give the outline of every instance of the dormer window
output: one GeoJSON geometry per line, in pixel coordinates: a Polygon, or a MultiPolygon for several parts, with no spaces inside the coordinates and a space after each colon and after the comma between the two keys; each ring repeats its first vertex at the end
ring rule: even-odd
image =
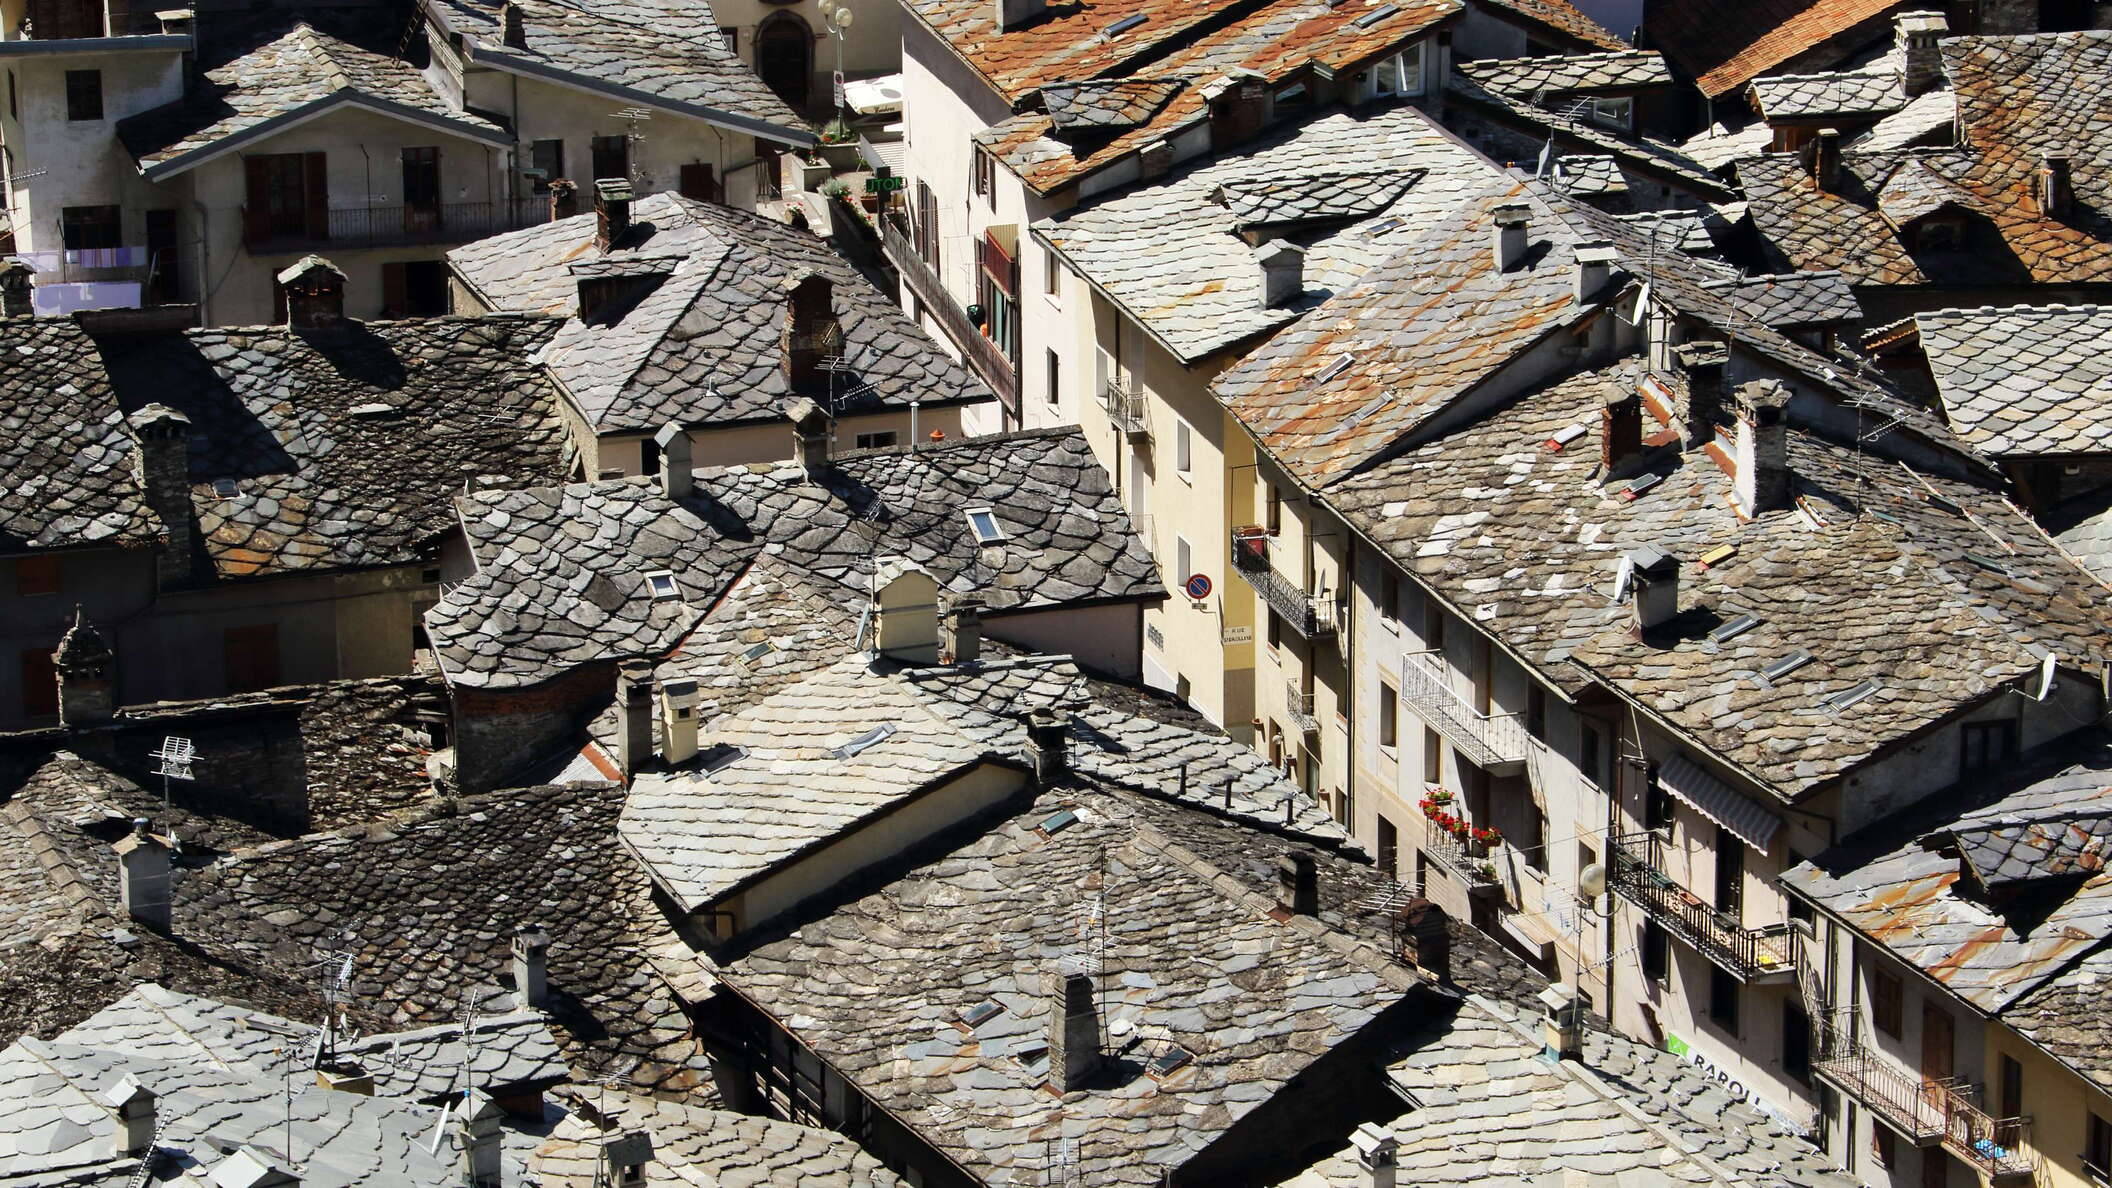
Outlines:
{"type": "Polygon", "coordinates": [[[1373,69],[1373,94],[1377,97],[1412,97],[1424,94],[1424,45],[1420,42],[1399,53],[1380,60],[1373,69]]]}
{"type": "Polygon", "coordinates": [[[1006,535],[991,508],[975,508],[966,510],[965,515],[978,544],[985,546],[998,544],[1006,540],[1006,535]]]}
{"type": "Polygon", "coordinates": [[[645,575],[648,590],[655,601],[679,599],[681,593],[673,574],[668,571],[657,571],[645,575]]]}

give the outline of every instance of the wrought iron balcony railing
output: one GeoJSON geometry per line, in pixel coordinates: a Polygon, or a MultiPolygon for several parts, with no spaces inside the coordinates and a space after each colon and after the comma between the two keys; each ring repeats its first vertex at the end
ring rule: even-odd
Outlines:
{"type": "Polygon", "coordinates": [[[1464,885],[1471,896],[1486,897],[1498,895],[1502,890],[1502,884],[1497,876],[1494,859],[1487,849],[1459,839],[1448,833],[1432,828],[1422,850],[1434,862],[1464,885]]]}
{"type": "Polygon", "coordinates": [[[1793,978],[1796,971],[1795,948],[1788,934],[1789,924],[1750,929],[1674,881],[1662,868],[1662,837],[1653,831],[1614,836],[1609,844],[1613,859],[1611,883],[1614,893],[1636,905],[1667,931],[1746,984],[1793,978]]]}
{"type": "Polygon", "coordinates": [[[1531,739],[1516,715],[1482,713],[1452,689],[1441,672],[1413,656],[1402,663],[1400,695],[1471,762],[1495,775],[1515,774],[1524,764],[1531,739]]]}
{"type": "Polygon", "coordinates": [[[1287,714],[1303,733],[1310,734],[1319,732],[1320,724],[1315,714],[1315,695],[1310,691],[1302,690],[1299,680],[1286,680],[1285,706],[1287,714]]]}
{"type": "Polygon", "coordinates": [[[1881,1053],[1871,1041],[1864,1020],[1852,1010],[1813,1020],[1816,1044],[1813,1071],[1885,1120],[1887,1124],[1922,1147],[1940,1145],[1993,1180],[2020,1180],[2034,1177],[2036,1161],[2024,1148],[2030,1120],[2023,1117],[1995,1118],[1979,1105],[1977,1089],[1960,1077],[1926,1078],[1881,1053]]]}
{"type": "Polygon", "coordinates": [[[1145,392],[1130,390],[1122,380],[1111,378],[1103,384],[1102,403],[1111,423],[1119,430],[1132,439],[1149,437],[1149,428],[1145,392]]]}
{"type": "Polygon", "coordinates": [[[1318,641],[1337,638],[1341,630],[1339,601],[1334,595],[1309,593],[1272,568],[1269,558],[1269,536],[1251,528],[1234,528],[1231,539],[1232,567],[1263,599],[1294,632],[1307,640],[1318,641]]]}
{"type": "Polygon", "coordinates": [[[244,208],[244,246],[255,253],[279,253],[313,249],[354,248],[467,242],[549,221],[550,205],[546,199],[533,198],[514,201],[330,208],[322,218],[297,225],[280,223],[262,211],[244,208]]]}
{"type": "Polygon", "coordinates": [[[1016,417],[1019,409],[1018,361],[974,324],[928,262],[917,253],[913,232],[901,212],[887,211],[880,220],[883,247],[888,260],[896,269],[903,284],[915,298],[919,311],[930,317],[961,353],[973,371],[993,390],[1008,411],[1016,417]]]}

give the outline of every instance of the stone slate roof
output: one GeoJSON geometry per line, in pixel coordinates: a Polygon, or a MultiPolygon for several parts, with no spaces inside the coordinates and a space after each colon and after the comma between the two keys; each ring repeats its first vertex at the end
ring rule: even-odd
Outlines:
{"type": "Polygon", "coordinates": [[[1491,91],[1522,96],[1576,94],[1616,94],[1638,89],[1670,85],[1674,81],[1664,57],[1655,51],[1622,50],[1612,52],[1542,56],[1513,59],[1485,59],[1458,63],[1459,72],[1491,91]]]}
{"type": "MultiPolygon", "coordinates": [[[[1587,1029],[1582,1061],[1551,1062],[1543,1056],[1537,1013],[1475,995],[1444,1017],[1434,1019],[1403,1045],[1389,1067],[1390,1080],[1420,1104],[1381,1128],[1397,1140],[1400,1181],[1422,1185],[1466,1184],[1526,1188],[1566,1182],[1717,1185],[1731,1183],[1787,1188],[1852,1188],[1861,1181],[1831,1167],[1823,1153],[1759,1109],[1733,1097],[1706,1072],[1672,1055],[1605,1032],[1587,1029]]],[[[1363,1188],[1372,1176],[1347,1148],[1284,1183],[1283,1188],[1363,1188]]]]}
{"type": "Polygon", "coordinates": [[[624,1093],[612,1095],[580,1095],[580,1105],[610,1119],[607,1131],[594,1126],[583,1107],[560,1120],[530,1159],[529,1172],[538,1188],[604,1188],[600,1141],[610,1133],[644,1128],[653,1135],[653,1161],[645,1167],[643,1183],[654,1186],[712,1185],[716,1188],[763,1188],[798,1185],[802,1188],[900,1188],[902,1181],[849,1138],[818,1127],[624,1093]]]}
{"type": "Polygon", "coordinates": [[[1990,456],[2089,454],[2112,452],[2112,361],[2103,349],[2112,339],[2112,307],[2096,306],[2020,307],[1940,310],[1914,315],[1922,351],[1928,362],[1948,421],[1959,435],[1990,456]]]}
{"type": "Polygon", "coordinates": [[[611,786],[576,785],[512,790],[441,803],[363,827],[270,843],[180,879],[175,895],[175,933],[255,963],[290,971],[306,970],[326,952],[353,956],[350,991],[355,1001],[396,1027],[436,1025],[459,1017],[466,999],[488,1014],[512,1011],[508,947],[514,927],[537,923],[549,932],[550,1011],[562,1049],[575,1070],[608,1071],[672,1093],[702,1084],[673,994],[653,971],[651,951],[670,940],[645,876],[616,839],[624,792],[611,786]]]}
{"type": "Polygon", "coordinates": [[[1554,97],[1541,105],[1528,96],[1501,92],[1485,87],[1464,72],[1464,64],[1454,70],[1445,93],[1445,126],[1485,144],[1490,155],[1514,164],[1534,162],[1548,141],[1553,141],[1557,154],[1612,155],[1626,171],[1639,174],[1683,196],[1710,202],[1729,201],[1736,193],[1708,168],[1687,155],[1678,147],[1652,138],[1621,133],[1573,113],[1574,104],[1554,97]]]}
{"type": "Polygon", "coordinates": [[[205,72],[181,100],[117,122],[118,138],[148,174],[161,177],[190,158],[275,130],[288,122],[346,103],[435,125],[455,134],[497,144],[510,143],[507,132],[490,119],[456,109],[434,89],[417,68],[397,58],[360,47],[303,23],[205,72]]]}
{"type": "Polygon", "coordinates": [[[1270,903],[1143,822],[1117,796],[1056,789],[1038,796],[1025,811],[900,873],[869,879],[870,892],[726,962],[721,979],[969,1173],[991,1183],[1038,1183],[1049,1165],[1049,1137],[1071,1138],[1081,1174],[1094,1183],[1156,1184],[1354,1035],[1394,1025],[1386,1009],[1422,984],[1415,974],[1309,917],[1271,918],[1270,903]],[[1119,1062],[1106,1083],[1059,1096],[1044,1090],[1049,975],[1063,954],[1095,953],[1119,1062]],[[1179,1048],[1193,1059],[1159,1079],[1143,1074],[1142,1065],[1179,1048]],[[971,1030],[957,1029],[953,1020],[986,999],[1004,1009],[971,1030]],[[1039,825],[1067,807],[1078,822],[1046,835],[1039,825]],[[1080,926],[1095,902],[1107,927],[1080,926]]]}
{"type": "Polygon", "coordinates": [[[490,0],[438,0],[425,6],[445,31],[465,36],[475,63],[596,91],[611,101],[641,103],[788,143],[813,143],[807,125],[727,47],[708,4],[694,0],[520,0],[526,48],[505,45],[500,24],[501,5],[490,0]]]}
{"type": "Polygon", "coordinates": [[[1497,10],[1513,19],[1557,35],[1558,40],[1567,40],[1578,46],[1621,53],[1629,48],[1620,38],[1567,0],[1482,0],[1485,8],[1497,10]]]}
{"type": "Polygon", "coordinates": [[[1086,443],[1074,428],[979,437],[942,446],[854,452],[841,455],[813,481],[793,462],[698,471],[696,495],[681,508],[662,497],[652,479],[615,480],[474,498],[462,504],[462,521],[480,569],[427,614],[427,628],[443,671],[454,684],[505,686],[538,683],[584,662],[665,655],[761,549],[769,549],[851,605],[863,605],[876,557],[903,556],[933,572],[947,591],[978,594],[993,613],[1163,596],[1155,565],[1086,443]],[[991,507],[1007,538],[995,546],[977,546],[962,509],[991,507]],[[672,570],[682,597],[654,601],[644,575],[672,570]]]}
{"type": "MultiPolygon", "coordinates": [[[[1983,1014],[2008,1019],[2020,1009],[2019,1027],[2073,1028],[2067,1003],[2093,984],[2078,973],[2078,959],[2095,954],[2092,970],[2103,969],[2103,947],[2112,916],[2112,877],[2102,866],[2103,847],[2112,841],[2112,746],[2101,731],[2089,731],[2000,772],[1925,801],[1907,818],[1881,822],[1781,876],[1784,887],[1842,920],[1864,940],[1931,977],[1983,1014]],[[2042,844],[2028,844],[2013,874],[2051,879],[2048,894],[2023,897],[2012,914],[1997,909],[1967,876],[1966,855],[1987,852],[1984,838],[2034,825],[2042,844]],[[2080,829],[2097,860],[2081,867],[2062,861],[2043,841],[2080,829]]],[[[2088,1010],[2102,1019],[2107,999],[2100,990],[2088,1010]]],[[[2104,1075],[2102,1055],[2084,1064],[2104,1075]]]]}
{"type": "Polygon", "coordinates": [[[784,407],[795,396],[783,370],[781,337],[786,317],[785,282],[803,270],[828,277],[850,367],[831,381],[838,415],[907,407],[914,400],[933,407],[991,399],[988,389],[942,351],[900,309],[822,240],[751,213],[662,192],[633,203],[633,231],[605,255],[596,253],[592,213],[484,239],[448,253],[455,274],[493,308],[566,317],[540,359],[599,433],[653,431],[670,422],[701,428],[784,419],[784,407]],[[616,264],[665,277],[647,295],[587,324],[578,318],[577,279],[587,266],[616,264]]]}
{"type": "Polygon", "coordinates": [[[1902,5],[1899,0],[1646,0],[1643,19],[1651,39],[1710,99],[1729,94],[1759,76],[1902,5]]]}
{"type": "Polygon", "coordinates": [[[1736,130],[1725,129],[1721,124],[1714,124],[1689,138],[1678,146],[1680,152],[1711,171],[1722,170],[1740,159],[1768,152],[1773,142],[1773,132],[1763,121],[1754,121],[1736,130]]]}
{"type": "Polygon", "coordinates": [[[2063,502],[2040,513],[2039,518],[2063,549],[2103,581],[2112,584],[2112,489],[2102,489],[2063,502]]]}
{"type": "MultiPolygon", "coordinates": [[[[1851,147],[1856,152],[1890,152],[1917,146],[1931,146],[1949,143],[1957,117],[1956,97],[1947,88],[1927,91],[1908,101],[1905,106],[1880,119],[1864,134],[1853,141],[1851,147]]],[[[1765,151],[1767,146],[1764,140],[1739,156],[1765,151]]]]}
{"type": "Polygon", "coordinates": [[[1345,287],[1486,184],[1492,173],[1488,163],[1413,107],[1400,106],[1355,114],[1336,112],[1270,135],[1221,157],[1205,159],[1158,182],[1082,205],[1034,225],[1034,234],[1141,323],[1177,357],[1188,363],[1290,322],[1325,295],[1345,287]],[[1212,197],[1224,186],[1230,194],[1267,192],[1271,187],[1304,188],[1347,171],[1363,177],[1390,174],[1405,191],[1384,208],[1347,225],[1297,237],[1306,246],[1304,299],[1282,307],[1264,306],[1262,275],[1249,247],[1234,232],[1242,217],[1212,197]]]}
{"type": "Polygon", "coordinates": [[[1838,268],[1859,285],[1997,285],[2105,283],[2112,277],[2112,175],[2112,33],[2082,32],[2008,37],[1956,37],[1940,43],[1963,131],[1960,148],[1845,152],[1839,187],[1822,192],[1793,155],[1769,155],[1739,162],[1736,170],[1748,196],[1754,226],[1769,254],[1802,269],[1838,268]],[[1899,229],[1946,203],[1971,212],[1964,246],[1954,251],[1911,247],[1899,229]],[[2046,217],[2032,196],[2032,176],[2047,151],[2071,156],[2075,209],[2063,218],[2046,217]],[[1906,189],[1883,201],[1896,182],[1906,189]]]}
{"type": "Polygon", "coordinates": [[[1050,124],[1058,130],[1113,131],[1136,127],[1145,123],[1187,84],[1184,79],[1109,79],[1050,85],[1042,88],[1040,92],[1050,124]]]}
{"type": "Polygon", "coordinates": [[[1861,320],[1863,312],[1852,288],[1839,271],[1823,271],[1751,276],[1704,282],[1703,287],[1740,306],[1750,317],[1781,330],[1861,320]]]}
{"type": "Polygon", "coordinates": [[[1420,177],[1419,172],[1395,170],[1327,172],[1252,181],[1231,180],[1218,185],[1214,197],[1235,216],[1234,227],[1240,230],[1288,226],[1328,220],[1345,220],[1369,217],[1387,209],[1420,177]]]}
{"type": "Polygon", "coordinates": [[[1780,75],[1756,79],[1751,85],[1752,97],[1764,120],[1771,123],[1780,121],[1878,117],[1899,111],[1908,103],[1900,75],[1895,69],[1885,69],[1801,75],[1780,75]]]}
{"type": "Polygon", "coordinates": [[[1644,377],[1630,361],[1533,389],[1496,412],[1418,446],[1334,490],[1329,503],[1440,597],[1556,681],[1574,688],[1593,678],[1673,723],[1723,761],[1790,799],[1824,786],[1904,737],[1999,694],[2006,683],[2034,673],[2046,649],[2079,667],[2094,664],[2111,623],[2101,586],[2060,555],[2041,530],[1993,488],[1931,475],[1797,429],[1788,441],[1798,507],[1742,521],[1729,503],[1730,480],[1710,455],[1668,453],[1633,477],[1606,482],[1600,471],[1600,409],[1607,396],[1649,382],[1680,403],[1666,377],[1644,377]],[[1681,560],[1681,618],[1646,644],[1633,640],[1629,607],[1610,598],[1620,557],[1646,544],[1681,560]],[[1785,678],[1763,683],[1757,670],[1802,648],[1814,659],[1785,678]],[[1718,645],[1706,632],[1742,612],[1758,616],[1760,624],[1718,645]],[[1874,681],[1872,694],[1836,712],[1824,700],[1874,681]],[[1586,432],[1557,453],[1540,445],[1570,425],[1586,432]],[[1687,567],[1719,545],[1738,550],[1703,571],[1687,567]],[[1631,501],[1623,494],[1646,474],[1664,479],[1631,501]]]}
{"type": "Polygon", "coordinates": [[[0,358],[37,362],[13,384],[13,415],[49,416],[75,454],[59,454],[45,444],[11,449],[4,481],[20,504],[6,531],[24,546],[143,543],[149,532],[125,414],[157,401],[190,418],[189,459],[196,524],[214,573],[225,579],[403,564],[433,556],[435,539],[453,527],[443,499],[471,484],[554,481],[567,470],[569,445],[554,387],[524,361],[556,328],[549,319],[500,316],[366,323],[310,332],[271,327],[91,337],[71,321],[21,319],[0,323],[0,358]]]}
{"type": "Polygon", "coordinates": [[[2002,1020],[2100,1089],[2112,1090],[2112,1008],[2112,953],[2100,949],[2014,1000],[2004,1013],[2002,1020]]]}

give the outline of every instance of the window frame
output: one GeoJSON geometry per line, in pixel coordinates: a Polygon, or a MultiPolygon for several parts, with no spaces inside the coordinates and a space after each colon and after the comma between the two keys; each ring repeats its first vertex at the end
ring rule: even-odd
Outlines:
{"type": "Polygon", "coordinates": [[[1904,1009],[1903,1005],[1904,989],[1902,980],[1888,971],[1872,966],[1866,979],[1867,1012],[1871,1027],[1880,1034],[1895,1040],[1903,1039],[1904,1009]]]}
{"type": "Polygon", "coordinates": [[[854,439],[857,450],[891,448],[899,444],[899,435],[897,430],[875,430],[856,434],[854,439]]]}
{"type": "Polygon", "coordinates": [[[979,547],[991,547],[1005,542],[1009,537],[992,507],[981,506],[964,509],[963,515],[979,547]],[[978,522],[978,517],[987,522],[987,531],[983,523],[978,522]]]}
{"type": "Polygon", "coordinates": [[[544,176],[532,179],[531,189],[534,194],[545,195],[549,192],[551,182],[563,177],[565,157],[565,141],[561,138],[546,138],[533,141],[530,147],[530,158],[531,166],[543,171],[544,176]],[[545,164],[546,146],[549,150],[550,162],[545,164]]]}
{"type": "Polygon", "coordinates": [[[1397,752],[1399,741],[1398,735],[1399,717],[1399,695],[1397,689],[1382,678],[1379,682],[1380,696],[1378,710],[1378,747],[1390,754],[1397,752]]]}
{"type": "Polygon", "coordinates": [[[1185,481],[1192,481],[1193,451],[1192,428],[1185,419],[1177,417],[1175,437],[1175,472],[1185,481]]]}
{"type": "Polygon", "coordinates": [[[65,251],[89,251],[114,249],[122,246],[123,236],[122,206],[113,204],[66,206],[61,211],[61,242],[65,251]],[[76,242],[76,230],[86,231],[91,229],[107,233],[108,242],[76,242]],[[97,218],[91,221],[85,217],[92,212],[100,212],[97,218]]]}
{"type": "Polygon", "coordinates": [[[102,72],[98,69],[69,69],[64,72],[65,96],[68,122],[102,122],[106,119],[102,72]],[[85,113],[85,109],[92,106],[92,114],[85,113]]]}

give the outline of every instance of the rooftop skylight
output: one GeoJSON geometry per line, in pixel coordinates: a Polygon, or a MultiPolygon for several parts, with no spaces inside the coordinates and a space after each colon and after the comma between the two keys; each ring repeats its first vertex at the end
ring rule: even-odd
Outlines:
{"type": "Polygon", "coordinates": [[[893,723],[884,723],[831,750],[831,754],[838,760],[843,760],[853,757],[883,741],[897,732],[898,727],[893,723]]]}
{"type": "Polygon", "coordinates": [[[1348,353],[1339,355],[1324,367],[1315,377],[1315,383],[1325,383],[1345,372],[1354,360],[1354,356],[1348,353]]]}
{"type": "Polygon", "coordinates": [[[1110,38],[1118,36],[1144,23],[1147,19],[1147,14],[1135,14],[1117,21],[1109,26],[1104,31],[1104,35],[1110,38]]]}
{"type": "Polygon", "coordinates": [[[1834,692],[1823,699],[1822,704],[1831,711],[1838,713],[1873,695],[1880,687],[1876,680],[1866,680],[1851,687],[1834,692]]]}
{"type": "Polygon", "coordinates": [[[1363,15],[1351,22],[1354,27],[1362,29],[1369,28],[1399,11],[1398,6],[1391,4],[1387,4],[1381,7],[1363,15]]]}
{"type": "Polygon", "coordinates": [[[668,571],[657,571],[646,574],[645,578],[650,596],[656,600],[666,600],[680,598],[680,590],[672,573],[668,571]]]}
{"type": "Polygon", "coordinates": [[[1767,665],[1761,672],[1762,678],[1770,683],[1777,681],[1809,663],[1815,658],[1808,650],[1799,649],[1767,665]]]}
{"type": "Polygon", "coordinates": [[[967,509],[964,513],[979,545],[991,545],[1004,541],[1006,536],[992,509],[985,507],[967,509]]]}

